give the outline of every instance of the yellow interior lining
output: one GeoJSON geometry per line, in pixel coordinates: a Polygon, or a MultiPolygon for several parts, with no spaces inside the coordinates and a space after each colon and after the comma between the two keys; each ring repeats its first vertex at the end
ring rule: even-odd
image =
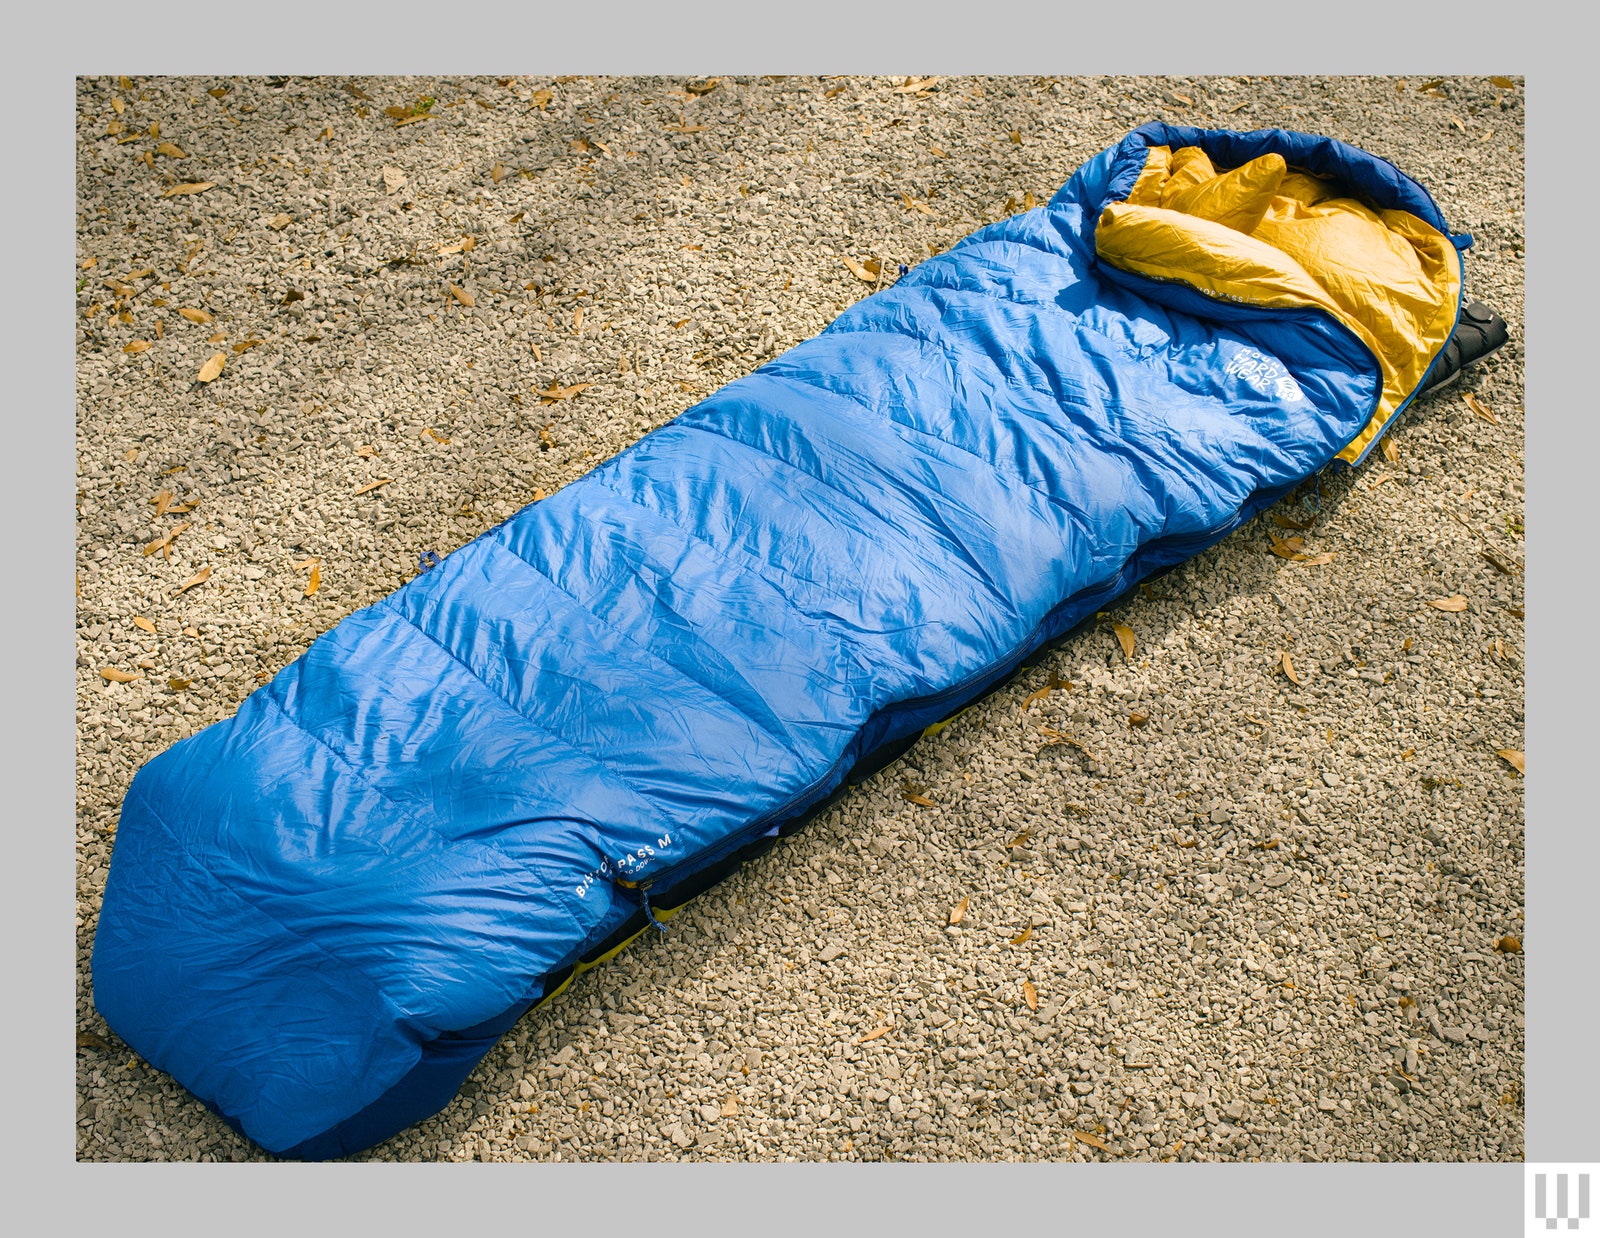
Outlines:
{"type": "Polygon", "coordinates": [[[1280,155],[1269,154],[1219,173],[1201,148],[1152,147],[1127,201],[1107,205],[1097,228],[1097,251],[1114,266],[1151,277],[1185,283],[1208,295],[1249,304],[1286,308],[1314,307],[1327,311],[1349,328],[1376,355],[1382,375],[1382,394],[1369,424],[1338,456],[1354,462],[1416,386],[1454,328],[1461,277],[1459,256],[1449,238],[1407,211],[1375,211],[1311,175],[1290,170],[1280,155]]]}

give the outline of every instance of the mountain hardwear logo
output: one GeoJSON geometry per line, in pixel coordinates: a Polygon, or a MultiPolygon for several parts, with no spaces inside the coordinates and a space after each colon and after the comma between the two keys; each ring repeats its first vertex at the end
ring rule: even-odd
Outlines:
{"type": "Polygon", "coordinates": [[[1529,1212],[1526,1233],[1531,1234],[1557,1230],[1595,1232],[1600,1228],[1588,1224],[1590,1217],[1591,1172],[1577,1166],[1550,1166],[1538,1167],[1529,1165],[1526,1176],[1531,1177],[1527,1192],[1529,1212]]]}

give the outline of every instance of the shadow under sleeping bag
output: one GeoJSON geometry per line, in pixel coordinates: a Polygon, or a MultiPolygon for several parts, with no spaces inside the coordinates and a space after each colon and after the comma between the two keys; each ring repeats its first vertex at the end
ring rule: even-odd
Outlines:
{"type": "Polygon", "coordinates": [[[500,1034],[574,975],[765,847],[1145,578],[1197,554],[1335,459],[1356,464],[1419,388],[1450,335],[1462,300],[1461,249],[1427,192],[1388,163],[1333,139],[1296,133],[1209,131],[1151,123],[1087,162],[1048,204],[984,228],[843,313],[827,330],[716,393],[572,484],[476,538],[384,600],[348,616],[224,720],[173,746],[138,771],[124,802],[93,949],[94,1002],[116,1034],[258,1144],[278,1154],[321,1159],[362,1149],[441,1109],[500,1034]]]}

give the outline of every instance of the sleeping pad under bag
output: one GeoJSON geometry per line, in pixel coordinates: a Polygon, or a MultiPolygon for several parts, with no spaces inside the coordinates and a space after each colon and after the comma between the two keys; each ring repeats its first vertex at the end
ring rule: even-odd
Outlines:
{"type": "Polygon", "coordinates": [[[705,400],[588,474],[470,542],[387,598],[346,618],[224,720],[175,745],[138,771],[124,802],[92,956],[95,1005],[124,1041],[268,1151],[311,1159],[354,1153],[441,1109],[500,1034],[569,978],[797,824],[1148,576],[1195,555],[1335,459],[1356,464],[1413,395],[1451,334],[1462,298],[1460,248],[1427,192],[1387,162],[1332,139],[1284,131],[1208,131],[1151,123],[1086,163],[1048,204],[984,228],[843,313],[828,329],[705,400]]]}

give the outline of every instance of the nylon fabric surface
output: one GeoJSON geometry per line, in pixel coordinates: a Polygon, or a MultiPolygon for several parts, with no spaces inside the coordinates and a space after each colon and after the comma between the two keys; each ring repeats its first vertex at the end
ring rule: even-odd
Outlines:
{"type": "MultiPolygon", "coordinates": [[[[269,1151],[315,1158],[357,1151],[440,1108],[501,1031],[641,912],[641,893],[674,885],[836,794],[857,759],[915,735],[998,684],[1021,660],[1154,570],[1189,557],[1332,460],[1371,425],[1392,374],[1422,374],[1444,340],[1362,337],[1337,303],[1242,303],[1113,264],[1096,246],[1101,214],[1130,194],[1157,146],[1198,149],[1216,174],[1270,154],[1404,220],[1390,229],[1446,231],[1431,198],[1391,166],[1334,140],[1276,130],[1243,135],[1148,125],[1086,164],[1049,203],[983,229],[842,314],[826,331],[718,392],[587,475],[472,541],[383,601],[350,615],[225,720],[175,745],[140,769],[125,799],[94,947],[96,1007],[131,1046],[269,1151]]],[[[1460,281],[1435,286],[1434,319],[1453,322],[1460,281]]]]}

